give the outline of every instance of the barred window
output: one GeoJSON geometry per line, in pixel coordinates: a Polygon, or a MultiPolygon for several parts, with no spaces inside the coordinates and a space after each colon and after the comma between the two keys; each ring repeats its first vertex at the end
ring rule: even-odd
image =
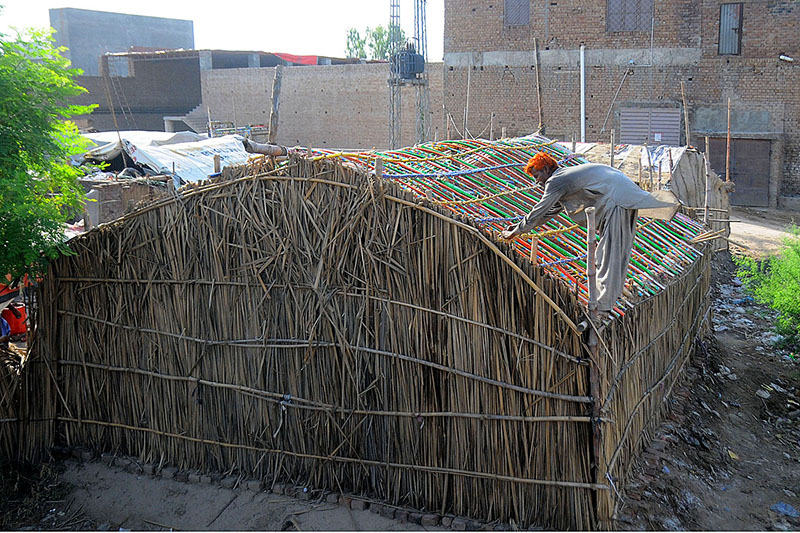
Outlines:
{"type": "Polygon", "coordinates": [[[654,4],[654,0],[608,0],[607,5],[606,28],[607,32],[623,32],[650,31],[653,14],[654,4]]]}
{"type": "Polygon", "coordinates": [[[504,0],[504,23],[508,26],[522,26],[530,24],[530,0],[504,0]]]}
{"type": "Polygon", "coordinates": [[[736,55],[740,54],[741,47],[743,3],[727,3],[721,4],[720,9],[719,37],[718,50],[718,55],[736,55]]]}

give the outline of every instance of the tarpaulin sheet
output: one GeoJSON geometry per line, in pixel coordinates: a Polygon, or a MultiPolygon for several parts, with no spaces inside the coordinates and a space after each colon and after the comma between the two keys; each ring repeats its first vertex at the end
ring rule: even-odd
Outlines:
{"type": "Polygon", "coordinates": [[[120,137],[127,140],[138,147],[153,146],[200,141],[208,136],[186,131],[182,132],[169,132],[131,130],[118,132],[114,131],[83,134],[84,138],[88,139],[97,146],[91,149],[83,155],[83,160],[102,161],[109,161],[120,155],[121,150],[120,137]]]}
{"type": "Polygon", "coordinates": [[[317,65],[318,61],[318,56],[314,55],[296,55],[285,53],[274,53],[274,55],[286,61],[293,63],[304,65],[317,65]]]}
{"type": "Polygon", "coordinates": [[[641,165],[643,170],[647,171],[651,168],[650,163],[652,160],[652,170],[657,173],[660,167],[663,174],[670,173],[669,166],[670,154],[671,152],[673,164],[677,164],[687,147],[678,147],[663,145],[658,146],[651,146],[647,147],[647,151],[642,150],[641,155],[641,165]]]}
{"type": "Polygon", "coordinates": [[[202,140],[197,142],[181,143],[158,146],[148,146],[140,147],[123,137],[123,142],[126,152],[136,164],[149,168],[159,174],[172,174],[174,165],[174,178],[176,187],[182,183],[195,182],[207,179],[214,171],[214,156],[219,154],[221,161],[221,167],[240,165],[246,163],[250,155],[244,149],[240,135],[228,135],[222,137],[202,140]]]}

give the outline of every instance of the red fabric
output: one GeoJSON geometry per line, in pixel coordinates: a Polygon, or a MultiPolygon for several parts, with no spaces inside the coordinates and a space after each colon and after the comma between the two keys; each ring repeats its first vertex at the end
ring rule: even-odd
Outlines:
{"type": "Polygon", "coordinates": [[[293,63],[304,65],[317,65],[318,60],[318,56],[314,55],[296,55],[284,53],[273,53],[277,56],[286,61],[293,63]]]}
{"type": "Polygon", "coordinates": [[[9,325],[11,335],[15,335],[26,334],[27,330],[26,321],[27,315],[25,305],[15,305],[11,304],[20,314],[20,318],[16,318],[10,308],[4,308],[1,314],[2,318],[6,320],[9,325]]]}
{"type": "Polygon", "coordinates": [[[6,274],[6,279],[7,283],[0,283],[0,297],[9,294],[18,292],[21,287],[28,287],[33,285],[28,275],[29,274],[24,274],[21,283],[12,287],[10,284],[11,280],[11,276],[6,274]]]}

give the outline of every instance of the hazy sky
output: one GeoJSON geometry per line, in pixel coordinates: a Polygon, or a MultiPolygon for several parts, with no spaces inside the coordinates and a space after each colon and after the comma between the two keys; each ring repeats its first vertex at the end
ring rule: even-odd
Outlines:
{"type": "MultiPolygon", "coordinates": [[[[245,2],[238,0],[222,2],[170,0],[141,0],[123,3],[95,0],[69,0],[57,2],[46,0],[0,0],[0,33],[8,33],[9,28],[49,27],[49,9],[67,7],[190,20],[194,22],[195,48],[203,49],[247,50],[344,57],[347,29],[354,27],[363,34],[365,27],[388,26],[390,0],[263,0],[255,2],[245,2]]],[[[429,61],[441,61],[443,56],[443,34],[444,0],[427,0],[427,25],[429,61]]],[[[400,0],[401,25],[409,37],[413,36],[414,0],[400,0]]]]}

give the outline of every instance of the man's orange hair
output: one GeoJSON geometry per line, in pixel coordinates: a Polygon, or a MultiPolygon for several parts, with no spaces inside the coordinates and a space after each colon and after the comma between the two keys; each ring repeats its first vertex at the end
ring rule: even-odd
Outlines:
{"type": "Polygon", "coordinates": [[[541,171],[547,168],[552,168],[554,169],[558,167],[557,161],[550,155],[544,152],[540,152],[530,159],[524,168],[524,172],[529,175],[532,175],[533,170],[541,171]]]}

